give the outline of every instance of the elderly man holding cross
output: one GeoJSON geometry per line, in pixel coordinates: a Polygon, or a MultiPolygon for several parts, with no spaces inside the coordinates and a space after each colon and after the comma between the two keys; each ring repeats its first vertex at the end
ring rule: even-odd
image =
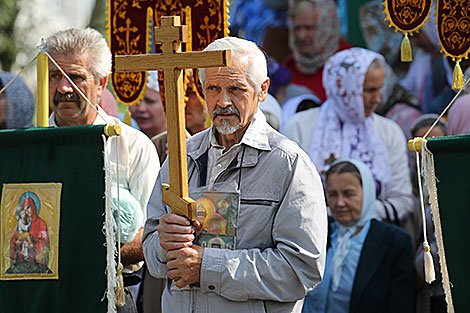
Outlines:
{"type": "Polygon", "coordinates": [[[258,103],[266,98],[269,85],[265,56],[254,43],[238,38],[226,37],[209,44],[205,51],[229,49],[232,55],[232,65],[227,67],[201,69],[200,77],[213,126],[187,140],[188,180],[190,196],[200,191],[215,194],[222,199],[224,194],[229,194],[238,200],[230,202],[213,202],[207,199],[196,202],[198,220],[193,222],[183,216],[170,213],[170,208],[162,202],[162,184],[170,181],[168,161],[163,164],[149,202],[143,238],[144,256],[152,276],[169,279],[162,297],[162,311],[167,313],[176,312],[301,312],[303,297],[321,281],[324,269],[327,227],[326,207],[320,178],[309,158],[297,145],[275,131],[267,124],[263,114],[257,109],[258,103]],[[234,222],[235,237],[227,240],[230,221],[234,222]],[[202,235],[212,239],[204,242],[202,235]],[[218,219],[207,219],[209,215],[218,219]]]}

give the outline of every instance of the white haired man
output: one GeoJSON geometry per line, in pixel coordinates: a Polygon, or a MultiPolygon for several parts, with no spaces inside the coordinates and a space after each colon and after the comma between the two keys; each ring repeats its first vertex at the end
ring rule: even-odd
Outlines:
{"type": "MultiPolygon", "coordinates": [[[[120,136],[108,138],[107,147],[112,168],[119,168],[119,182],[112,181],[114,192],[119,187],[122,212],[127,213],[128,219],[121,219],[121,242],[125,243],[121,246],[121,260],[124,266],[128,267],[143,260],[143,255],[141,239],[145,217],[145,210],[151,191],[159,170],[159,162],[155,147],[150,140],[142,133],[122,123],[116,118],[107,115],[99,105],[99,99],[105,88],[111,68],[111,53],[105,40],[99,32],[90,28],[85,29],[71,29],[57,32],[46,39],[46,50],[89,100],[93,103],[94,109],[84,100],[57,67],[49,61],[49,88],[50,104],[53,111],[49,120],[51,126],[63,126],[101,124],[120,124],[122,132],[120,136]],[[115,153],[117,143],[119,150],[118,165],[115,153]]],[[[136,306],[131,293],[126,289],[126,305],[118,308],[118,312],[136,312],[136,306]]]]}
{"type": "Polygon", "coordinates": [[[238,199],[232,207],[218,204],[217,211],[197,211],[200,217],[215,216],[213,225],[200,220],[192,224],[184,217],[170,213],[170,208],[162,203],[161,184],[169,181],[168,163],[164,163],[149,201],[148,214],[143,237],[144,254],[150,273],[157,277],[169,279],[162,297],[163,312],[279,312],[301,312],[303,297],[321,281],[324,269],[327,226],[326,208],[320,177],[306,154],[295,144],[271,128],[258,108],[258,103],[266,98],[269,85],[265,56],[254,43],[239,38],[227,37],[212,42],[205,50],[231,49],[233,66],[201,70],[200,77],[213,126],[187,140],[189,188],[191,194],[202,189],[219,194],[229,193],[238,199]],[[238,230],[229,250],[214,248],[224,244],[223,237],[214,234],[226,234],[224,218],[228,209],[238,216],[233,227],[238,230]],[[210,248],[209,242],[198,245],[192,241],[205,232],[219,241],[210,248]],[[198,235],[192,234],[195,227],[198,235]]]}

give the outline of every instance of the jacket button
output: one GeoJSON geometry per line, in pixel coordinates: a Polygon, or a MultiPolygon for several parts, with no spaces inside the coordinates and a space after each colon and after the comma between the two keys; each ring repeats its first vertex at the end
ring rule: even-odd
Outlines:
{"type": "Polygon", "coordinates": [[[211,285],[208,286],[209,290],[214,290],[215,288],[215,286],[211,285]]]}

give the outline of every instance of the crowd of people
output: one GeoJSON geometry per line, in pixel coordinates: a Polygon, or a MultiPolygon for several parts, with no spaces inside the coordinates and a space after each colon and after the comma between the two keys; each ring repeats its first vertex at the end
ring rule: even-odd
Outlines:
{"type": "MultiPolygon", "coordinates": [[[[162,201],[162,183],[169,183],[168,148],[166,118],[156,72],[149,72],[146,93],[140,103],[130,108],[135,128],[121,123],[115,97],[106,87],[111,68],[111,53],[103,36],[94,29],[71,29],[57,32],[46,39],[46,50],[77,86],[72,85],[55,65],[49,64],[50,125],[54,127],[116,123],[122,125],[122,135],[108,139],[109,152],[119,148],[119,158],[109,154],[112,166],[120,168],[120,180],[112,182],[114,190],[119,190],[122,209],[121,258],[126,270],[140,278],[126,281],[126,305],[117,307],[118,312],[384,312],[446,312],[446,306],[439,280],[431,285],[425,284],[416,169],[413,155],[406,151],[407,139],[423,136],[456,92],[451,89],[450,64],[440,53],[432,16],[425,29],[413,38],[415,60],[410,64],[400,64],[397,35],[383,23],[381,1],[367,1],[358,8],[363,44],[346,41],[347,25],[343,24],[344,2],[331,0],[306,0],[253,2],[238,0],[235,12],[244,12],[244,6],[267,7],[263,15],[262,32],[252,41],[242,38],[243,19],[241,14],[234,24],[234,36],[214,40],[204,50],[231,49],[232,63],[229,67],[201,69],[198,74],[203,91],[200,97],[190,74],[185,87],[185,118],[187,134],[188,180],[190,194],[197,195],[198,218],[195,222],[173,213],[162,201]],[[284,27],[288,36],[284,42],[271,38],[270,27],[284,27]],[[286,23],[269,23],[269,17],[285,17],[286,23]],[[96,111],[79,94],[75,88],[80,88],[96,111]],[[273,41],[284,54],[274,53],[273,41]],[[209,202],[211,206],[210,217],[206,208],[209,202]]],[[[33,128],[34,98],[20,76],[0,96],[0,129],[33,128]]],[[[464,90],[447,115],[428,136],[464,135],[470,130],[470,94],[464,90]]],[[[21,258],[21,247],[12,241],[12,268],[21,258]]],[[[12,73],[1,72],[0,91],[13,79],[12,73]]],[[[34,254],[36,236],[29,236],[28,246],[34,254]]],[[[430,236],[431,251],[437,260],[434,238],[430,236]]],[[[428,233],[432,234],[432,223],[427,221],[428,233]]]]}

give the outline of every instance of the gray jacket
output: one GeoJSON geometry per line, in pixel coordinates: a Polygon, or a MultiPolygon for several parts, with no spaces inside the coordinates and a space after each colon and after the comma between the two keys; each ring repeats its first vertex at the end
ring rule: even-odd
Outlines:
{"type": "MultiPolygon", "coordinates": [[[[294,143],[272,129],[265,121],[260,121],[265,124],[260,135],[264,136],[269,148],[262,150],[246,144],[242,166],[241,156],[216,178],[216,182],[238,183],[240,165],[243,171],[240,192],[241,204],[239,214],[236,250],[205,248],[202,262],[199,285],[179,289],[169,281],[162,298],[162,308],[164,313],[181,312],[239,313],[262,312],[301,312],[304,296],[321,282],[324,270],[327,232],[327,217],[324,196],[320,178],[308,156],[294,143]]],[[[150,272],[154,277],[167,278],[166,252],[160,247],[156,220],[162,215],[170,212],[170,208],[162,203],[161,184],[169,181],[168,164],[166,160],[160,172],[148,205],[148,218],[145,225],[143,240],[145,259],[150,272]]],[[[193,189],[200,186],[200,175],[205,173],[201,159],[207,156],[212,129],[208,129],[187,140],[189,188],[193,189]]]]}

